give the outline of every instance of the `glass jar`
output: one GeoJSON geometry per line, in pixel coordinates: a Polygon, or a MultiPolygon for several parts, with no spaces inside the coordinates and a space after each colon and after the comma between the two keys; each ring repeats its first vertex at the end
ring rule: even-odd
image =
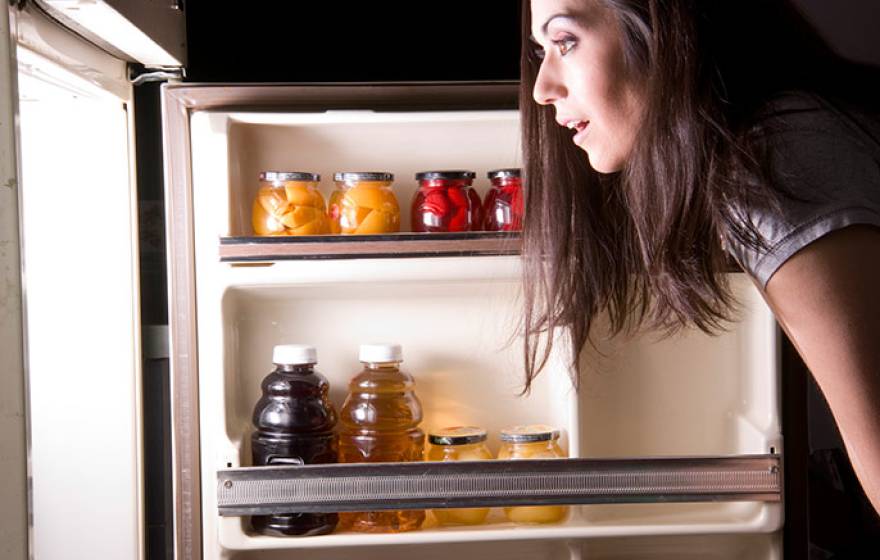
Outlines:
{"type": "MultiPolygon", "coordinates": [[[[501,431],[500,438],[503,443],[496,458],[510,460],[566,458],[566,455],[558,445],[559,431],[545,425],[530,425],[528,426],[518,426],[501,431]]],[[[568,506],[517,506],[504,508],[505,514],[509,520],[518,523],[553,523],[561,521],[565,518],[568,510],[568,506]]]]}
{"type": "Polygon", "coordinates": [[[429,171],[416,173],[415,177],[419,184],[419,189],[414,196],[411,209],[412,229],[416,232],[461,232],[481,229],[479,219],[480,211],[479,196],[471,186],[476,173],[469,171],[429,171]]]}
{"type": "Polygon", "coordinates": [[[327,219],[325,201],[317,187],[321,175],[305,172],[290,172],[264,171],[259,174],[260,186],[252,206],[252,226],[255,234],[260,236],[313,235],[329,233],[329,224],[327,219]]]}
{"type": "Polygon", "coordinates": [[[491,182],[491,187],[486,196],[483,207],[483,230],[488,231],[521,231],[524,211],[523,198],[523,190],[520,169],[499,169],[488,172],[487,176],[491,182]]]}
{"type": "MultiPolygon", "coordinates": [[[[491,453],[485,443],[487,435],[486,431],[477,427],[450,427],[431,432],[428,436],[430,446],[426,459],[430,461],[468,461],[489,460],[493,458],[491,453]]],[[[484,523],[490,508],[462,508],[448,509],[434,509],[433,513],[439,523],[443,525],[475,525],[484,523]]]]}
{"type": "Polygon", "coordinates": [[[398,232],[400,228],[400,208],[396,197],[392,189],[393,174],[385,172],[341,172],[335,174],[336,190],[330,195],[329,208],[330,229],[332,233],[353,234],[377,234],[398,232]]]}

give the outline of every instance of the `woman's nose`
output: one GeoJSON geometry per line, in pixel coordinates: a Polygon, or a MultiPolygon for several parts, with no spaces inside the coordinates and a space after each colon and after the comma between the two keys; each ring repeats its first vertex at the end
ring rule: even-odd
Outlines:
{"type": "Polygon", "coordinates": [[[558,77],[558,73],[552,62],[545,59],[540,65],[533,89],[533,98],[538,104],[545,105],[550,105],[565,95],[565,90],[564,86],[558,77]]]}

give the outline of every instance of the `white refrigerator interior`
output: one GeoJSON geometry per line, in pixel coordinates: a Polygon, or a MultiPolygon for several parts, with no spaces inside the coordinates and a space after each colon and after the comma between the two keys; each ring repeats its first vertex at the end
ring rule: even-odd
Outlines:
{"type": "Polygon", "coordinates": [[[439,527],[430,515],[422,531],[382,535],[343,533],[304,538],[276,538],[253,534],[246,518],[217,516],[217,470],[250,465],[251,414],[264,376],[272,370],[271,351],[275,344],[300,343],[317,346],[320,371],[330,380],[332,400],[340,407],[349,379],[358,371],[357,348],[363,342],[391,341],[403,344],[404,369],[413,375],[424,412],[424,431],[450,425],[478,425],[488,430],[491,450],[498,451],[498,430],[514,424],[545,423],[560,428],[562,445],[571,457],[709,456],[781,453],[776,326],[769,311],[743,274],[730,277],[742,304],[739,320],[717,337],[691,332],[663,340],[646,336],[600,341],[599,352],[584,357],[585,374],[580,392],[571,389],[564,355],[557,353],[528,396],[518,396],[522,380],[521,341],[514,336],[521,311],[519,258],[514,256],[301,260],[233,264],[219,262],[219,238],[250,235],[250,209],[262,170],[295,170],[321,173],[324,198],[330,194],[334,171],[391,171],[402,210],[402,232],[409,229],[409,205],[416,188],[414,172],[432,169],[470,169],[477,172],[476,188],[483,196],[488,188],[486,170],[519,165],[519,114],[509,110],[401,112],[339,111],[296,113],[196,111],[190,120],[196,292],[203,554],[205,559],[308,558],[647,558],[780,558],[781,503],[750,502],[573,506],[564,523],[542,526],[514,526],[495,509],[485,526],[439,527]]]}

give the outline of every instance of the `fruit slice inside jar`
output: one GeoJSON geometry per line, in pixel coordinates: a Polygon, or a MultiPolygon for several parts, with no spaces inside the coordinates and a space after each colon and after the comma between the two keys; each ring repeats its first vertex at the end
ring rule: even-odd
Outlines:
{"type": "Polygon", "coordinates": [[[359,234],[376,234],[399,231],[399,215],[379,210],[371,210],[360,222],[359,226],[355,229],[354,233],[359,234]]]}
{"type": "Polygon", "coordinates": [[[321,210],[310,206],[296,206],[293,211],[287,213],[282,216],[281,222],[286,228],[295,229],[314,221],[318,220],[318,216],[322,214],[321,210]]]}
{"type": "Polygon", "coordinates": [[[267,214],[279,217],[288,210],[289,202],[280,189],[267,187],[263,187],[259,189],[256,200],[257,202],[267,214]]]}
{"type": "Polygon", "coordinates": [[[399,231],[399,209],[396,198],[392,192],[386,188],[364,186],[361,184],[346,191],[338,197],[331,198],[331,213],[339,209],[339,231],[344,234],[379,234],[399,231]],[[337,199],[340,204],[333,206],[337,199]]]}
{"type": "Polygon", "coordinates": [[[359,227],[373,211],[372,209],[356,206],[351,206],[343,205],[341,212],[339,221],[341,233],[348,234],[356,234],[359,227]]]}
{"type": "Polygon", "coordinates": [[[261,236],[280,235],[285,233],[285,227],[278,218],[271,214],[266,212],[263,206],[255,203],[252,214],[252,224],[255,234],[261,236]]]}
{"type": "Polygon", "coordinates": [[[325,211],[326,206],[320,192],[316,190],[314,183],[291,181],[281,186],[261,187],[254,202],[252,214],[252,224],[255,234],[260,236],[295,235],[310,235],[325,234],[329,232],[329,225],[325,211]]]}
{"type": "Polygon", "coordinates": [[[387,211],[397,208],[398,204],[395,196],[386,183],[374,181],[368,181],[359,183],[345,192],[344,197],[349,200],[351,204],[362,207],[387,211]]]}
{"type": "Polygon", "coordinates": [[[284,187],[287,202],[293,205],[300,206],[307,206],[324,210],[325,208],[324,200],[320,193],[308,183],[298,182],[287,182],[284,187]]]}

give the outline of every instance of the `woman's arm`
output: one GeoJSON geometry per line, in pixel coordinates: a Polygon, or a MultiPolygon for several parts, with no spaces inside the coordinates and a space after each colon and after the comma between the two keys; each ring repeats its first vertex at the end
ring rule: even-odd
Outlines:
{"type": "Polygon", "coordinates": [[[765,294],[766,300],[809,368],[828,402],[842,436],[855,472],[875,509],[880,513],[880,229],[868,226],[852,226],[829,234],[801,250],[783,264],[767,283],[765,294]]]}

